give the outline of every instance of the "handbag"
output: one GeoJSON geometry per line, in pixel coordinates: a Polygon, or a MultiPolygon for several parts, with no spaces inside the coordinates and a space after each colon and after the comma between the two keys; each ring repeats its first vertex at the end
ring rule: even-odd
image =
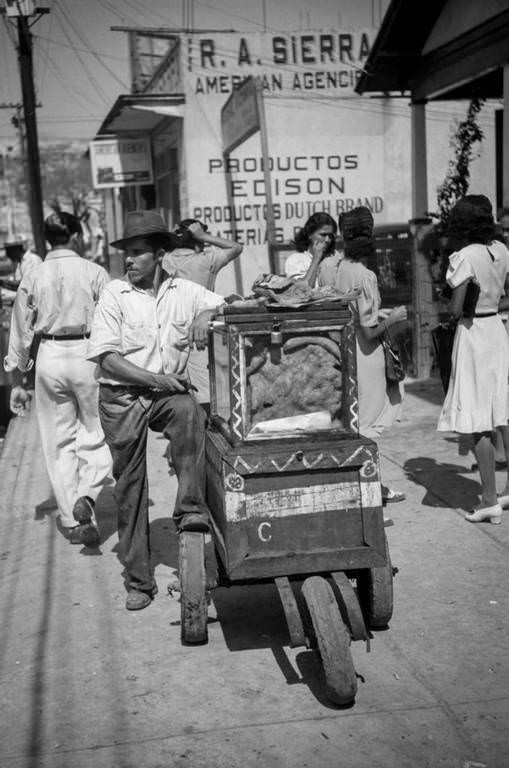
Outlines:
{"type": "Polygon", "coordinates": [[[431,330],[431,335],[444,391],[447,394],[452,367],[452,353],[456,329],[456,322],[443,322],[431,330]]]}
{"type": "Polygon", "coordinates": [[[388,383],[398,383],[404,380],[405,376],[405,372],[398,352],[387,333],[385,333],[380,339],[384,353],[385,361],[385,375],[388,383]]]}

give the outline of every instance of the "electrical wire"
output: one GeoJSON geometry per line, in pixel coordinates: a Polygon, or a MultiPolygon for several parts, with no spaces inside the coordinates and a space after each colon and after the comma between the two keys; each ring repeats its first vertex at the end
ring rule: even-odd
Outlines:
{"type": "Polygon", "coordinates": [[[92,55],[96,54],[104,58],[108,58],[120,62],[125,62],[129,59],[127,56],[123,57],[111,55],[103,52],[93,51],[89,49],[70,45],[61,41],[58,41],[51,38],[36,34],[33,34],[33,38],[47,42],[49,44],[75,50],[92,55]]]}
{"type": "MultiPolygon", "coordinates": [[[[5,45],[0,41],[1,52],[2,60],[2,71],[3,73],[2,82],[6,84],[7,90],[7,99],[10,103],[12,100],[11,82],[10,73],[9,58],[7,54],[7,45],[5,45]]],[[[6,31],[8,35],[8,31],[6,30],[6,31]]]]}
{"type": "Polygon", "coordinates": [[[129,14],[122,15],[115,6],[114,3],[109,0],[99,0],[99,4],[101,7],[106,6],[106,7],[114,17],[118,19],[124,24],[127,22],[131,25],[135,27],[139,25],[139,16],[135,17],[129,14]]]}
{"type": "MultiPolygon", "coordinates": [[[[36,72],[39,78],[39,86],[37,90],[39,91],[42,101],[43,95],[46,75],[48,67],[46,63],[39,76],[39,68],[36,69],[36,72]]],[[[47,39],[46,51],[49,51],[51,40],[51,32],[54,18],[51,12],[52,8],[52,0],[50,0],[49,11],[49,32],[50,38],[47,39]]],[[[32,32],[32,37],[35,37],[32,32]]]]}
{"type": "MultiPolygon", "coordinates": [[[[87,74],[90,81],[95,88],[97,94],[102,100],[106,106],[110,105],[111,101],[107,94],[106,94],[97,80],[90,70],[79,51],[77,51],[71,38],[64,24],[64,20],[60,16],[60,14],[55,13],[56,20],[78,59],[87,74]]],[[[60,11],[60,7],[59,3],[55,1],[55,9],[60,11]]]]}
{"type": "Polygon", "coordinates": [[[90,42],[85,35],[74,22],[71,16],[67,12],[62,4],[58,0],[54,0],[56,6],[74,32],[77,38],[79,38],[97,61],[123,89],[128,89],[129,87],[126,82],[121,79],[111,67],[104,62],[99,54],[93,50],[90,42]]]}
{"type": "MultiPolygon", "coordinates": [[[[55,74],[56,77],[60,82],[67,93],[89,113],[90,109],[90,103],[91,101],[89,93],[85,94],[74,84],[72,89],[68,81],[63,75],[60,68],[53,59],[49,53],[49,51],[45,51],[41,49],[39,52],[43,57],[46,57],[55,74]]],[[[97,103],[96,101],[96,106],[101,106],[97,103]]]]}
{"type": "MultiPolygon", "coordinates": [[[[158,19],[163,21],[170,26],[177,24],[173,21],[169,22],[168,17],[151,8],[143,7],[143,17],[145,18],[147,12],[152,16],[158,19]]],[[[130,8],[140,14],[140,7],[137,3],[132,0],[123,0],[124,3],[130,8]]]]}

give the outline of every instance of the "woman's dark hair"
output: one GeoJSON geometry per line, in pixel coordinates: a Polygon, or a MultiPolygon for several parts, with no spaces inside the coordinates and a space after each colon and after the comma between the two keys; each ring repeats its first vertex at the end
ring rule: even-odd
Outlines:
{"type": "Polygon", "coordinates": [[[339,227],[343,236],[345,257],[353,261],[368,261],[376,256],[375,244],[372,236],[373,232],[374,221],[372,213],[366,206],[359,206],[340,215],[339,220],[339,227]]]}
{"type": "Polygon", "coordinates": [[[488,244],[494,239],[496,230],[491,203],[485,195],[466,195],[457,202],[450,212],[447,221],[447,230],[448,236],[459,244],[464,245],[477,243],[488,244]]]}
{"type": "Polygon", "coordinates": [[[298,252],[304,252],[308,249],[311,235],[323,226],[332,226],[334,237],[328,245],[325,251],[325,255],[333,254],[335,247],[335,239],[337,232],[337,225],[334,219],[326,212],[316,212],[310,216],[304,225],[295,235],[294,240],[295,246],[298,252]]]}
{"type": "Polygon", "coordinates": [[[74,215],[64,211],[58,211],[51,214],[44,220],[44,236],[51,246],[67,244],[73,235],[82,233],[80,220],[74,215]]]}
{"type": "Polygon", "coordinates": [[[176,237],[178,241],[178,245],[175,247],[189,248],[193,248],[197,242],[189,230],[189,226],[197,222],[205,232],[208,230],[207,225],[196,219],[189,218],[183,220],[178,224],[173,233],[176,237]]]}

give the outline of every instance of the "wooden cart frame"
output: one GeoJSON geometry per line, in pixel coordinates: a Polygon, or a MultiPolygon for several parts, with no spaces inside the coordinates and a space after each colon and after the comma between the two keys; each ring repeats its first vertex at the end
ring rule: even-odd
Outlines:
{"type": "Polygon", "coordinates": [[[261,439],[253,438],[242,392],[246,384],[242,338],[261,331],[297,328],[303,318],[274,316],[262,317],[262,326],[251,317],[231,319],[222,330],[223,344],[227,345],[230,358],[231,419],[227,429],[214,408],[215,393],[213,376],[212,423],[206,438],[207,500],[211,511],[212,536],[217,562],[206,564],[203,533],[180,534],[180,562],[182,639],[186,644],[207,642],[207,587],[275,580],[287,622],[291,645],[318,649],[322,661],[328,696],[337,705],[351,704],[357,692],[357,681],[350,648],[352,640],[369,640],[370,630],[388,626],[393,610],[393,572],[384,530],[378,452],[376,443],[358,434],[355,339],[349,314],[315,312],[304,318],[307,328],[327,331],[334,327],[342,329],[342,376],[349,393],[342,414],[347,429],[261,439]]]}

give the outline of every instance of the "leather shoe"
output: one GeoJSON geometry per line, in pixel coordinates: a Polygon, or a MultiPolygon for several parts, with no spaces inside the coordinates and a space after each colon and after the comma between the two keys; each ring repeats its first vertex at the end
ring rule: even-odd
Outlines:
{"type": "Polygon", "coordinates": [[[183,516],[177,523],[177,528],[179,533],[188,531],[191,532],[199,532],[206,533],[210,531],[209,525],[205,517],[199,513],[191,512],[183,515],[183,516]]]}
{"type": "Polygon", "coordinates": [[[92,524],[87,524],[83,525],[78,525],[72,528],[68,529],[67,538],[71,544],[82,545],[90,547],[98,546],[100,542],[100,537],[99,532],[96,526],[92,524]]]}
{"type": "Polygon", "coordinates": [[[150,593],[134,589],[130,589],[127,595],[126,600],[126,609],[132,611],[141,610],[147,607],[152,601],[152,597],[150,593]]]}
{"type": "Polygon", "coordinates": [[[92,522],[94,511],[94,502],[88,496],[79,497],[73,507],[72,513],[75,520],[80,524],[86,524],[92,522]]]}
{"type": "Polygon", "coordinates": [[[498,503],[488,507],[479,508],[465,514],[465,519],[470,522],[475,523],[484,522],[488,522],[492,524],[501,524],[502,510],[502,506],[498,503]]]}

